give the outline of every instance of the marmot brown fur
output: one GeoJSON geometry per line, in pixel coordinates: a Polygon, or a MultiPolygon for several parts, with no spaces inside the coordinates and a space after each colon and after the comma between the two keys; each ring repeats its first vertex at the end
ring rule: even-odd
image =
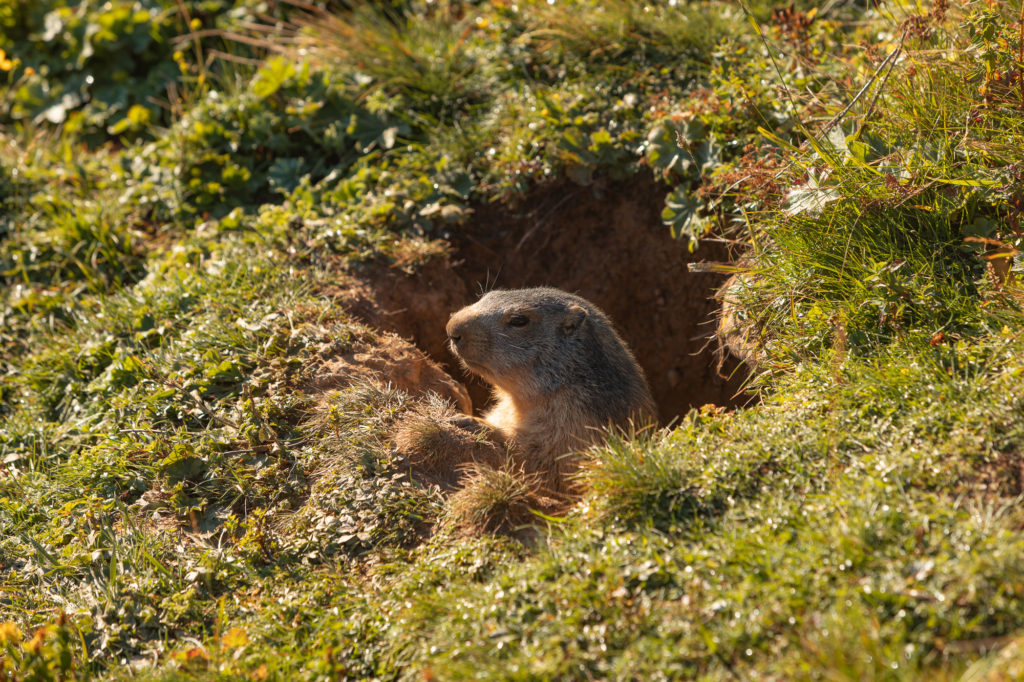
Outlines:
{"type": "Polygon", "coordinates": [[[447,325],[451,351],[471,371],[493,384],[496,403],[481,420],[510,443],[512,451],[520,457],[527,472],[540,474],[554,493],[566,490],[566,476],[576,465],[564,456],[600,440],[605,427],[639,425],[656,420],[656,408],[641,368],[602,311],[586,300],[553,287],[490,291],[477,302],[454,313],[447,325]]]}

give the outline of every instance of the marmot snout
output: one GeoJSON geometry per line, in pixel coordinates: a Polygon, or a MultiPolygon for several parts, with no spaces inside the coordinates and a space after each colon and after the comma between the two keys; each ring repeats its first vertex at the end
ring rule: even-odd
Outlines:
{"type": "Polygon", "coordinates": [[[562,489],[565,475],[574,466],[561,456],[597,441],[606,426],[655,421],[656,410],[642,371],[604,313],[585,299],[554,288],[490,291],[476,303],[453,314],[447,326],[451,349],[469,371],[476,373],[494,386],[496,402],[483,421],[512,442],[528,469],[547,475],[553,488],[562,489]]]}

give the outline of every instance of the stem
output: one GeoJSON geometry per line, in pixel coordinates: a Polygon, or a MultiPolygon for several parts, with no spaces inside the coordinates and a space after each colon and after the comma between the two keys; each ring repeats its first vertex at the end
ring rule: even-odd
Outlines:
{"type": "Polygon", "coordinates": [[[1018,24],[1019,38],[1018,42],[1017,63],[1017,77],[1019,86],[1021,93],[1021,101],[1024,105],[1024,0],[1022,0],[1018,24]]]}

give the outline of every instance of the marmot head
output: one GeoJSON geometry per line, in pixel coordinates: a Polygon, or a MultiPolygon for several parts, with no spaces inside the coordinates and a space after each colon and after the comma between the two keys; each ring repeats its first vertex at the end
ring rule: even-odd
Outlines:
{"type": "Polygon", "coordinates": [[[602,345],[595,336],[595,329],[612,329],[602,312],[584,299],[553,288],[534,288],[514,290],[495,290],[486,294],[476,303],[453,314],[446,327],[452,352],[470,370],[496,386],[520,398],[529,399],[548,394],[577,379],[576,365],[593,365],[595,352],[602,345]]]}

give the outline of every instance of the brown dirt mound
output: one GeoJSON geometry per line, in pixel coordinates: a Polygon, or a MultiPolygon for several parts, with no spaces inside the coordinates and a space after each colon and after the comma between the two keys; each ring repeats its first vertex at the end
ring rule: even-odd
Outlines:
{"type": "Polygon", "coordinates": [[[313,377],[304,388],[310,393],[322,393],[347,386],[359,380],[371,379],[394,386],[413,396],[424,396],[435,392],[466,413],[472,409],[470,398],[464,386],[454,379],[420,350],[404,339],[394,334],[385,333],[371,343],[360,344],[349,353],[319,357],[311,367],[305,367],[307,376],[313,377]]]}
{"type": "Polygon", "coordinates": [[[405,458],[415,478],[439,486],[446,491],[458,488],[467,474],[466,466],[479,465],[493,468],[498,467],[509,457],[508,449],[484,432],[476,432],[459,426],[457,422],[459,415],[448,405],[435,400],[428,400],[421,403],[399,423],[393,435],[397,454],[405,458]]]}
{"type": "MultiPolygon", "coordinates": [[[[344,308],[372,327],[393,332],[404,338],[413,340],[419,348],[456,377],[462,376],[456,368],[454,359],[448,351],[445,326],[451,313],[475,299],[469,287],[452,268],[450,258],[442,253],[424,264],[412,275],[384,265],[374,265],[352,272],[345,272],[326,294],[337,299],[344,308]]],[[[486,400],[487,393],[473,394],[473,405],[480,408],[486,400]]]]}
{"type": "Polygon", "coordinates": [[[708,403],[731,408],[747,399],[739,393],[743,377],[736,361],[727,358],[721,367],[716,352],[714,316],[719,304],[713,297],[726,278],[717,273],[690,273],[688,263],[729,261],[728,249],[720,244],[706,243],[690,254],[685,241],[675,241],[660,219],[666,189],[646,174],[623,183],[600,182],[583,188],[565,180],[537,188],[515,210],[500,204],[478,206],[470,223],[447,236],[453,247],[453,256],[437,255],[412,276],[380,264],[343,275],[334,293],[347,308],[371,324],[409,338],[456,377],[465,379],[477,410],[487,402],[488,387],[458,369],[447,349],[444,327],[449,315],[490,289],[550,285],[575,293],[593,301],[611,317],[646,373],[663,422],[708,403]]]}

